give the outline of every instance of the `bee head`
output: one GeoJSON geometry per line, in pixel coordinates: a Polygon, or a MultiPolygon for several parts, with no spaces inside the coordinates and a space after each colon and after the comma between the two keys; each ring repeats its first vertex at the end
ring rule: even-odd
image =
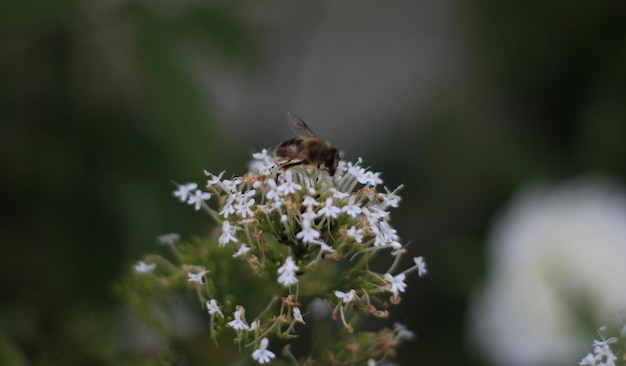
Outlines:
{"type": "Polygon", "coordinates": [[[339,152],[336,148],[332,147],[329,151],[328,155],[326,157],[324,165],[328,170],[330,175],[333,176],[335,172],[338,165],[339,159],[340,159],[339,152]]]}

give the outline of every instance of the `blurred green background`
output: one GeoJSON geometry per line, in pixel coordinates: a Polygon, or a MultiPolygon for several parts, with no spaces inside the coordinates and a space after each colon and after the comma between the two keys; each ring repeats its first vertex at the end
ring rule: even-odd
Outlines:
{"type": "Polygon", "coordinates": [[[534,179],[558,180],[589,173],[612,177],[623,184],[626,174],[626,5],[623,1],[534,1],[512,4],[492,0],[454,1],[327,2],[247,1],[63,1],[5,2],[0,5],[0,163],[4,193],[0,261],[0,364],[13,365],[132,364],[141,358],[124,352],[115,326],[120,302],[111,289],[143,253],[154,250],[156,236],[162,233],[205,234],[213,228],[206,216],[179,204],[172,196],[173,182],[203,181],[203,170],[241,174],[250,153],[276,144],[291,135],[283,116],[288,111],[299,113],[319,135],[345,151],[348,160],[361,156],[392,188],[404,182],[403,202],[391,221],[404,240],[411,240],[410,253],[427,257],[430,273],[425,279],[408,281],[410,290],[391,320],[405,321],[418,335],[417,340],[401,349],[398,363],[483,365],[485,361],[465,343],[467,299],[484,274],[483,243],[490,221],[519,185],[534,179]]]}

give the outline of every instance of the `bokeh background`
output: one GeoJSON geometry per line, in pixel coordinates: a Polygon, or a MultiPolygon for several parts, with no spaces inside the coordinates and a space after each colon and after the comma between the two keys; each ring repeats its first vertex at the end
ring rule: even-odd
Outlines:
{"type": "Polygon", "coordinates": [[[291,136],[284,113],[297,112],[323,138],[343,150],[349,161],[360,157],[383,177],[389,188],[405,183],[402,206],[394,212],[392,222],[413,253],[427,257],[430,273],[426,278],[409,280],[409,290],[392,319],[403,321],[418,334],[416,341],[402,348],[398,364],[479,365],[498,363],[470,339],[481,336],[469,331],[472,299],[490,271],[486,250],[491,225],[520,188],[533,181],[560,182],[588,175],[605,177],[620,188],[626,178],[626,9],[624,1],[528,1],[517,4],[493,0],[289,1],[60,1],[4,2],[0,6],[0,168],[4,195],[0,236],[0,363],[8,365],[136,364],[142,358],[125,352],[116,324],[121,302],[111,289],[143,253],[154,250],[156,235],[178,231],[183,237],[211,232],[211,221],[172,198],[173,182],[203,181],[203,170],[241,174],[251,153],[274,145],[291,136]]]}

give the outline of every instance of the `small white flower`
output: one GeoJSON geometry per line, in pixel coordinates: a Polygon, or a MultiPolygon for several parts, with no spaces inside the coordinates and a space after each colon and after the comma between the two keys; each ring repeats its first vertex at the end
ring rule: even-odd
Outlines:
{"type": "Polygon", "coordinates": [[[596,360],[593,354],[592,353],[588,353],[579,363],[579,365],[584,366],[595,366],[597,365],[596,360]]]}
{"type": "Polygon", "coordinates": [[[313,211],[312,207],[309,207],[305,212],[300,214],[301,217],[303,222],[305,221],[309,221],[309,227],[313,220],[319,216],[317,213],[313,211]]]}
{"type": "Polygon", "coordinates": [[[402,245],[398,242],[399,238],[396,230],[391,227],[387,222],[381,220],[377,225],[373,225],[371,229],[375,236],[374,246],[391,246],[396,249],[400,248],[402,245]]]}
{"type": "Polygon", "coordinates": [[[406,285],[404,281],[406,277],[404,273],[399,274],[396,276],[392,276],[391,274],[387,273],[384,276],[385,280],[389,283],[391,287],[390,292],[392,292],[394,297],[398,297],[399,293],[405,291],[406,285]]]}
{"type": "Polygon", "coordinates": [[[268,337],[267,339],[266,337],[261,340],[259,348],[255,350],[252,354],[253,359],[261,364],[269,363],[271,359],[275,357],[275,355],[272,351],[268,350],[267,351],[268,342],[269,344],[268,337]]]}
{"type": "Polygon", "coordinates": [[[334,293],[337,298],[341,299],[344,304],[350,303],[354,300],[356,293],[354,289],[352,289],[347,293],[337,290],[334,293]]]}
{"type": "Polygon", "coordinates": [[[236,178],[237,179],[231,180],[223,180],[222,184],[226,190],[232,192],[236,192],[237,188],[237,187],[241,182],[241,180],[236,178]]]}
{"type": "Polygon", "coordinates": [[[250,198],[256,194],[255,190],[250,190],[244,193],[237,194],[233,207],[238,215],[244,219],[253,216],[254,214],[251,208],[255,203],[254,198],[250,198]]]}
{"type": "Polygon", "coordinates": [[[269,150],[267,149],[261,149],[263,150],[259,153],[254,153],[252,154],[253,158],[257,160],[266,161],[273,160],[272,156],[269,153],[268,155],[269,150]]]}
{"type": "MultiPolygon", "coordinates": [[[[243,330],[249,330],[249,326],[246,324],[244,316],[241,310],[236,310],[234,313],[234,320],[231,321],[227,323],[229,326],[239,332],[243,330]]],[[[243,307],[238,306],[238,309],[243,309],[243,307]]]]}
{"type": "Polygon", "coordinates": [[[396,322],[392,325],[394,326],[394,330],[396,334],[395,339],[398,340],[405,340],[409,341],[413,339],[414,338],[414,334],[412,331],[408,330],[404,324],[397,322],[396,322]]]}
{"type": "Polygon", "coordinates": [[[211,300],[206,301],[206,306],[209,313],[212,316],[216,314],[218,314],[223,318],[224,316],[220,309],[220,306],[218,306],[216,301],[215,299],[211,299],[211,300]]]}
{"type": "Polygon", "coordinates": [[[219,213],[222,217],[227,218],[232,214],[235,213],[235,209],[233,206],[233,204],[236,198],[237,198],[236,194],[231,194],[226,201],[222,209],[219,213]]]}
{"type": "Polygon", "coordinates": [[[286,259],[284,265],[278,268],[278,274],[280,275],[277,280],[282,286],[287,287],[291,285],[295,284],[299,281],[296,276],[296,272],[300,269],[297,267],[291,256],[286,259]]]}
{"type": "Polygon", "coordinates": [[[276,183],[274,179],[270,178],[266,181],[268,187],[270,188],[266,194],[266,196],[268,200],[275,200],[279,198],[280,196],[280,192],[278,191],[276,183]]]}
{"type": "Polygon", "coordinates": [[[350,216],[354,218],[356,218],[361,212],[361,207],[355,204],[355,196],[350,196],[349,201],[348,199],[348,204],[342,207],[341,210],[350,216]]]}
{"type": "Polygon", "coordinates": [[[302,205],[306,207],[311,208],[315,206],[319,206],[320,203],[316,201],[317,200],[313,197],[309,195],[308,195],[306,196],[305,196],[302,202],[302,205]]]}
{"type": "Polygon", "coordinates": [[[366,184],[368,180],[367,181],[366,170],[361,167],[357,165],[359,164],[353,165],[351,164],[353,163],[348,163],[348,173],[357,179],[358,182],[362,184],[366,184]]]}
{"type": "Polygon", "coordinates": [[[369,171],[365,173],[365,179],[367,183],[368,184],[374,186],[379,185],[377,184],[382,184],[383,181],[379,178],[380,172],[369,172],[369,171]]]}
{"type": "Polygon", "coordinates": [[[296,192],[301,190],[302,186],[294,182],[293,183],[293,178],[291,170],[287,170],[284,175],[285,180],[277,189],[280,194],[284,196],[290,194],[296,193],[296,192]]]}
{"type": "Polygon", "coordinates": [[[311,222],[308,220],[302,220],[302,231],[296,234],[296,238],[300,240],[304,243],[313,243],[317,241],[321,235],[319,231],[311,227],[311,222]]]}
{"type": "Polygon", "coordinates": [[[333,199],[330,197],[326,199],[324,207],[318,211],[319,214],[330,218],[337,218],[339,214],[341,211],[341,209],[333,205],[333,199]]]}
{"type": "Polygon", "coordinates": [[[222,246],[226,245],[227,243],[234,242],[234,243],[239,242],[235,235],[237,231],[241,229],[240,227],[231,225],[229,221],[225,220],[222,225],[222,233],[218,239],[219,245],[222,246]]]}
{"type": "Polygon", "coordinates": [[[197,189],[194,193],[194,194],[189,196],[187,204],[194,205],[195,210],[199,210],[202,206],[202,203],[206,200],[210,199],[212,195],[210,193],[206,192],[202,192],[201,190],[197,189]]]}
{"type": "Polygon", "coordinates": [[[177,190],[175,191],[174,192],[174,196],[179,198],[181,202],[183,202],[187,201],[189,194],[189,193],[197,188],[197,184],[195,183],[188,183],[183,185],[179,185],[177,190]]]}
{"type": "Polygon", "coordinates": [[[358,243],[362,243],[363,239],[363,230],[361,229],[357,229],[356,226],[352,226],[347,230],[346,235],[351,238],[352,238],[358,243]]]}
{"type": "Polygon", "coordinates": [[[378,206],[374,205],[371,205],[367,207],[363,207],[362,210],[363,214],[369,219],[373,221],[378,221],[381,219],[386,219],[390,216],[389,212],[382,209],[378,206]]]}
{"type": "Polygon", "coordinates": [[[188,281],[191,282],[196,282],[200,284],[203,284],[204,282],[203,277],[205,276],[206,272],[207,271],[201,271],[201,272],[197,274],[191,273],[193,272],[188,272],[188,281]]]}
{"type": "Polygon", "coordinates": [[[368,358],[367,365],[368,366],[376,366],[376,361],[374,359],[370,358],[369,360],[368,358]]]}
{"type": "Polygon", "coordinates": [[[294,320],[297,322],[299,322],[303,324],[306,324],[302,316],[301,311],[299,307],[295,307],[292,309],[294,320]]]}
{"type": "Polygon", "coordinates": [[[393,207],[395,208],[399,206],[399,203],[401,199],[401,197],[395,194],[398,191],[403,188],[402,184],[395,189],[395,190],[390,192],[388,188],[386,186],[385,189],[388,192],[385,194],[382,193],[378,195],[382,198],[383,202],[381,204],[382,208],[393,207]]]}
{"type": "Polygon", "coordinates": [[[350,194],[343,192],[340,191],[333,187],[332,186],[329,190],[329,192],[331,192],[333,198],[337,200],[340,200],[348,197],[350,194]]]}
{"type": "Polygon", "coordinates": [[[335,250],[331,246],[327,244],[322,241],[317,241],[314,243],[320,245],[320,253],[327,252],[327,253],[331,253],[335,250]]]}
{"type": "Polygon", "coordinates": [[[139,261],[134,267],[135,272],[138,273],[149,273],[153,271],[156,267],[156,263],[154,263],[148,264],[143,261],[139,261]]]}
{"type": "Polygon", "coordinates": [[[158,243],[162,245],[173,245],[179,242],[180,240],[180,235],[176,233],[166,233],[168,234],[163,234],[158,236],[157,239],[158,243]]]}
{"type": "Polygon", "coordinates": [[[242,244],[236,253],[233,254],[233,257],[239,257],[244,255],[251,250],[251,248],[244,244],[242,244]]]}
{"type": "Polygon", "coordinates": [[[255,319],[250,325],[249,329],[250,331],[254,331],[258,329],[259,329],[260,325],[260,321],[259,319],[255,319]]]}
{"type": "Polygon", "coordinates": [[[219,183],[220,182],[222,177],[225,172],[226,171],[222,171],[218,176],[216,176],[209,172],[205,170],[204,174],[210,177],[208,181],[207,179],[207,187],[209,187],[219,183]]]}
{"type": "Polygon", "coordinates": [[[421,255],[420,257],[415,257],[413,258],[416,266],[417,266],[418,270],[418,275],[421,277],[427,273],[426,263],[421,255]]]}

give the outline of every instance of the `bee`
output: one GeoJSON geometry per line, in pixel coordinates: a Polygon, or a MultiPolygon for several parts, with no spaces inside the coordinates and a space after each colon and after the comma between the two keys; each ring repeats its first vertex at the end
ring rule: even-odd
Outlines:
{"type": "Polygon", "coordinates": [[[275,151],[275,158],[287,160],[282,166],[283,169],[287,169],[293,166],[302,165],[313,165],[319,167],[323,166],[332,177],[337,168],[340,157],[338,150],[327,143],[319,139],[302,119],[293,113],[287,113],[287,119],[292,129],[299,137],[286,140],[279,144],[275,151]]]}

